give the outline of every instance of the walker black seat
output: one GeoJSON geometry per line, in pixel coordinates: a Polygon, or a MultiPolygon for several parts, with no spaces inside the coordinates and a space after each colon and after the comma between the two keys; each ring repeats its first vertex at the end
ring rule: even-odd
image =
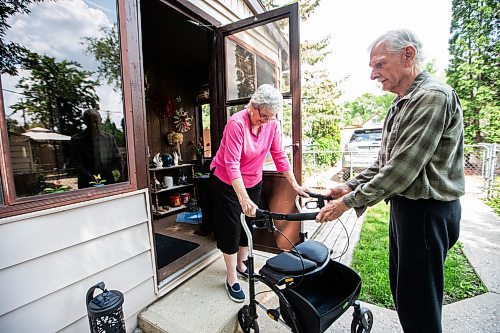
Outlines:
{"type": "Polygon", "coordinates": [[[317,241],[312,240],[308,240],[302,243],[301,243],[293,248],[292,252],[296,253],[304,258],[308,259],[314,262],[319,266],[321,266],[329,259],[330,255],[330,251],[324,244],[317,241]]]}
{"type": "Polygon", "coordinates": [[[311,271],[317,268],[317,264],[314,262],[305,258],[301,258],[296,255],[287,252],[283,252],[276,256],[267,260],[265,266],[263,266],[273,271],[282,274],[297,275],[311,271]]]}
{"type": "Polygon", "coordinates": [[[294,277],[301,277],[303,278],[311,274],[315,274],[323,269],[328,263],[330,251],[324,244],[316,241],[308,240],[298,245],[290,252],[283,252],[267,260],[266,263],[259,272],[260,275],[270,282],[276,284],[282,284],[287,278],[294,277]]]}

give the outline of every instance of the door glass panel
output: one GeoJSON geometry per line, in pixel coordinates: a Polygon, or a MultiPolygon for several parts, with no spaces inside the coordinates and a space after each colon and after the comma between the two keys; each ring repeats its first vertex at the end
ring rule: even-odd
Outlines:
{"type": "Polygon", "coordinates": [[[120,51],[116,1],[110,0],[100,2],[60,0],[37,2],[28,6],[28,11],[15,14],[7,17],[8,28],[2,41],[11,46],[14,53],[8,56],[13,58],[1,63],[11,67],[8,71],[2,68],[2,83],[5,115],[7,120],[8,139],[14,183],[17,197],[22,197],[63,192],[96,186],[103,186],[128,180],[127,168],[120,51]]]}
{"type": "Polygon", "coordinates": [[[249,98],[259,85],[266,83],[271,84],[277,87],[284,93],[289,93],[290,89],[289,74],[289,44],[288,33],[289,29],[288,18],[280,20],[230,35],[225,37],[226,75],[226,96],[227,100],[232,100],[244,98],[249,98]]]}

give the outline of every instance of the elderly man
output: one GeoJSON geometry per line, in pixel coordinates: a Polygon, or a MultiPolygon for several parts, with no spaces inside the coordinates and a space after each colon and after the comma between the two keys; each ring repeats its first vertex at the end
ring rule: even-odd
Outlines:
{"type": "Polygon", "coordinates": [[[453,89],[431,78],[429,74],[422,70],[422,44],[412,32],[404,30],[386,32],[372,44],[369,65],[372,69],[371,78],[381,83],[383,89],[397,95],[385,119],[381,147],[377,160],[367,169],[341,186],[331,189],[329,194],[335,198],[318,213],[317,222],[333,221],[350,208],[355,208],[359,214],[368,206],[384,200],[390,203],[389,237],[390,241],[389,258],[389,274],[391,291],[401,324],[405,332],[442,332],[441,321],[443,290],[443,266],[448,251],[458,239],[461,210],[459,198],[464,194],[463,129],[462,111],[459,99],[453,89]]]}

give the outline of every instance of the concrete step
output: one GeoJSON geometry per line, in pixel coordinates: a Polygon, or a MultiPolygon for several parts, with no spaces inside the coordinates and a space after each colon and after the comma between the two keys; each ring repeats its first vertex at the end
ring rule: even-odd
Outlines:
{"type": "MultiPolygon", "coordinates": [[[[237,303],[229,299],[224,285],[225,281],[225,265],[222,256],[213,263],[141,312],[138,317],[139,327],[146,333],[198,333],[202,332],[219,333],[229,333],[238,332],[237,312],[245,303],[237,303]]],[[[263,253],[258,254],[254,253],[256,270],[260,269],[271,254],[263,253]]],[[[240,282],[247,296],[248,294],[248,284],[245,280],[240,282]]],[[[264,287],[262,283],[256,283],[256,291],[264,287]]]]}

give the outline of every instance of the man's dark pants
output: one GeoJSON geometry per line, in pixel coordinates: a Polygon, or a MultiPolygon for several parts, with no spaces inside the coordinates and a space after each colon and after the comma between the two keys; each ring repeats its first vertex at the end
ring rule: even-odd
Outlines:
{"type": "Polygon", "coordinates": [[[389,231],[390,244],[389,255],[389,272],[391,292],[401,324],[405,333],[442,333],[441,321],[444,280],[443,276],[444,263],[448,250],[454,245],[458,238],[461,215],[461,208],[459,200],[445,202],[429,199],[412,200],[398,196],[391,198],[390,222],[389,231]]]}

